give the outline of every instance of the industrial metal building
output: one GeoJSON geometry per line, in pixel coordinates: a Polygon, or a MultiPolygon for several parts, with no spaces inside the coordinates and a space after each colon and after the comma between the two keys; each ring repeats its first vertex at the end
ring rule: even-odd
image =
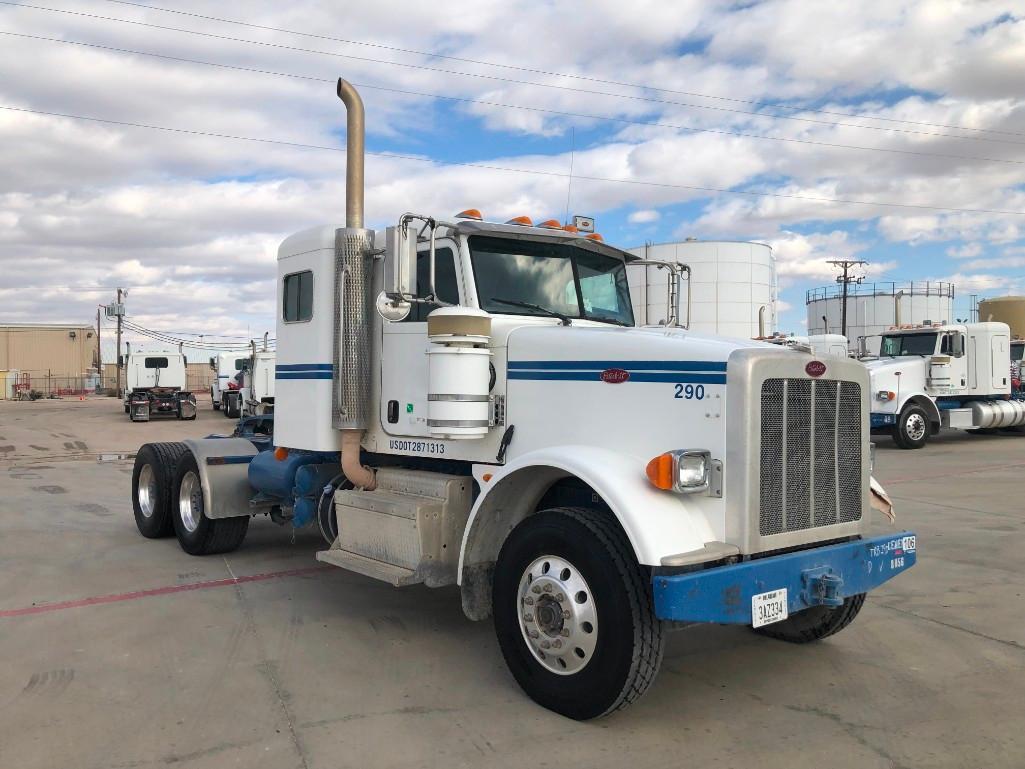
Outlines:
{"type": "Polygon", "coordinates": [[[85,389],[91,376],[95,382],[96,362],[98,351],[96,329],[92,324],[70,323],[0,323],[0,377],[3,381],[0,387],[0,398],[11,397],[16,381],[34,390],[47,393],[85,389]]]}

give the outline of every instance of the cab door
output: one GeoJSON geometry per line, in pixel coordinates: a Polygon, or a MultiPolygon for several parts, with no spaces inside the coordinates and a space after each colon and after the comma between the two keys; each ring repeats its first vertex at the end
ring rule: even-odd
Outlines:
{"type": "MultiPolygon", "coordinates": [[[[381,421],[384,431],[394,436],[429,437],[427,421],[428,360],[427,317],[439,304],[413,303],[408,317],[402,322],[383,322],[382,346],[381,421]]],[[[461,296],[461,271],[458,264],[458,251],[453,241],[439,240],[436,245],[435,279],[437,296],[446,303],[459,304],[461,296]]],[[[417,252],[417,295],[425,295],[429,289],[429,251],[424,249],[417,252]]]]}
{"type": "Polygon", "coordinates": [[[1004,334],[994,334],[991,338],[991,388],[994,393],[1009,392],[1010,364],[1009,336],[1004,334]]]}

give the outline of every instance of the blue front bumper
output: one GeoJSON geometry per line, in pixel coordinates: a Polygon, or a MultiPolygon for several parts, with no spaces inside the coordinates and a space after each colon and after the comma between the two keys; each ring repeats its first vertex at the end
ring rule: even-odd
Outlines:
{"type": "Polygon", "coordinates": [[[837,606],[847,597],[869,591],[916,563],[916,535],[906,531],[898,534],[783,554],[705,570],[670,576],[656,576],[652,578],[656,616],[663,620],[752,625],[752,596],[786,588],[789,615],[816,605],[837,606]]]}
{"type": "Polygon", "coordinates": [[[895,414],[873,412],[870,416],[870,427],[874,428],[895,425],[897,421],[897,415],[895,414]]]}

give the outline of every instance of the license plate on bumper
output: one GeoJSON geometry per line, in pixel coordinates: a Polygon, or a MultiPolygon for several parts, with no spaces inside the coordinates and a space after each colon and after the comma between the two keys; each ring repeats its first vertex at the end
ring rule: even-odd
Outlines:
{"type": "Polygon", "coordinates": [[[788,609],[787,588],[780,589],[754,595],[751,600],[752,616],[752,626],[756,628],[788,619],[788,609]]]}

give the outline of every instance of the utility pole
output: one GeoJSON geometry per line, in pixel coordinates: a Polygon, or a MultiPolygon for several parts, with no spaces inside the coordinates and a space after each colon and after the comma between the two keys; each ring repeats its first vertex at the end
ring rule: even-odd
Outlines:
{"type": "Polygon", "coordinates": [[[96,325],[97,330],[96,335],[97,340],[96,347],[96,364],[100,388],[102,385],[103,367],[101,353],[101,322],[100,309],[98,305],[96,325]]]}
{"type": "Polygon", "coordinates": [[[123,397],[122,388],[121,363],[122,317],[123,319],[122,298],[122,289],[118,287],[116,304],[117,310],[116,345],[117,350],[116,355],[116,387],[119,400],[123,397]]]}
{"type": "Polygon", "coordinates": [[[868,265],[867,261],[861,260],[830,260],[828,263],[835,266],[841,270],[841,275],[837,276],[836,282],[842,285],[841,326],[841,333],[845,338],[847,335],[847,308],[848,288],[851,283],[859,284],[864,280],[864,276],[856,277],[850,273],[853,267],[864,265],[868,265]]]}

